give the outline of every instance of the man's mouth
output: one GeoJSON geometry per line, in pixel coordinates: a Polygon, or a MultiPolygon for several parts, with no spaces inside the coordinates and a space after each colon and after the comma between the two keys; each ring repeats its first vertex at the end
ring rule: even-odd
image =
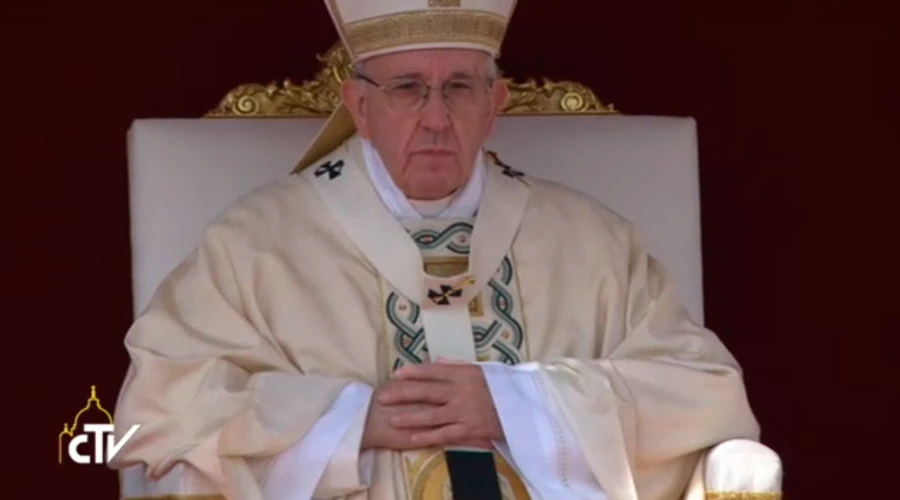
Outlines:
{"type": "Polygon", "coordinates": [[[422,149],[414,151],[413,154],[435,156],[439,156],[450,155],[455,154],[451,151],[446,149],[428,148],[426,149],[422,149]]]}

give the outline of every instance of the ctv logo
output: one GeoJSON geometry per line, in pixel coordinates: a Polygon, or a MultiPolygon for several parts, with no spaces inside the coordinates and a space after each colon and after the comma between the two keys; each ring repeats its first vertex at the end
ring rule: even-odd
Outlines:
{"type": "Polygon", "coordinates": [[[59,464],[63,463],[66,457],[71,461],[78,464],[107,464],[123,448],[139,429],[141,425],[133,425],[119,441],[115,440],[113,419],[111,415],[101,404],[96,395],[96,386],[91,386],[91,395],[86,406],[77,413],[72,424],[64,423],[64,429],[59,435],[59,464]],[[102,422],[84,422],[89,416],[89,411],[95,414],[94,418],[102,422]]]}

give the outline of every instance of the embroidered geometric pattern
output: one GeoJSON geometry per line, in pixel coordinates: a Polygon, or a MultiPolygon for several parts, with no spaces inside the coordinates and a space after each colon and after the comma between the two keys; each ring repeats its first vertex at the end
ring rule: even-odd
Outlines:
{"type": "Polygon", "coordinates": [[[434,253],[445,247],[448,252],[455,255],[468,256],[470,251],[471,234],[473,229],[471,224],[464,222],[456,222],[451,224],[442,230],[437,230],[426,228],[411,233],[411,236],[423,253],[423,254],[434,253]]]}
{"type": "MultiPolygon", "coordinates": [[[[526,344],[521,303],[513,260],[507,255],[492,278],[481,292],[480,300],[486,305],[479,314],[472,314],[472,329],[478,361],[495,361],[513,365],[525,360],[526,344]]],[[[392,346],[391,369],[395,370],[407,364],[418,364],[426,361],[428,357],[420,306],[393,290],[388,283],[389,291],[386,295],[385,312],[392,346]]],[[[420,227],[408,228],[409,233],[422,252],[424,261],[468,257],[471,246],[472,223],[467,221],[426,220],[414,222],[420,227]]]]}

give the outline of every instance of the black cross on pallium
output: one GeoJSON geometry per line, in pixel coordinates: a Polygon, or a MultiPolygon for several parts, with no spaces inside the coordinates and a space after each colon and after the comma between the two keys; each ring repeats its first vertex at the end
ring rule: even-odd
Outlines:
{"type": "Polygon", "coordinates": [[[317,178],[327,173],[329,180],[333,180],[340,176],[344,164],[343,160],[338,160],[335,164],[329,161],[322,165],[317,168],[314,173],[317,178]]]}
{"type": "Polygon", "coordinates": [[[515,169],[509,165],[502,162],[497,154],[493,152],[488,152],[488,154],[497,165],[501,167],[503,171],[502,173],[507,176],[512,178],[516,178],[523,177],[524,173],[515,169]]]}
{"type": "Polygon", "coordinates": [[[523,177],[524,173],[506,165],[502,165],[501,167],[503,170],[503,174],[507,176],[512,178],[516,178],[523,177]]]}
{"type": "Polygon", "coordinates": [[[462,294],[462,290],[454,288],[448,285],[441,285],[441,293],[430,289],[428,292],[428,297],[434,302],[439,305],[449,305],[449,297],[460,297],[462,294]]]}

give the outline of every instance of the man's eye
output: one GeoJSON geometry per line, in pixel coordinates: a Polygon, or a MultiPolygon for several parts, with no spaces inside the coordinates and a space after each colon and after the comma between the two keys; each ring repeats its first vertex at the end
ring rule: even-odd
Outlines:
{"type": "Polygon", "coordinates": [[[455,91],[467,91],[473,89],[472,83],[464,81],[451,81],[447,83],[448,90],[455,91]]]}
{"type": "Polygon", "coordinates": [[[393,89],[400,92],[415,92],[421,89],[421,85],[416,82],[402,82],[394,85],[393,89]]]}

